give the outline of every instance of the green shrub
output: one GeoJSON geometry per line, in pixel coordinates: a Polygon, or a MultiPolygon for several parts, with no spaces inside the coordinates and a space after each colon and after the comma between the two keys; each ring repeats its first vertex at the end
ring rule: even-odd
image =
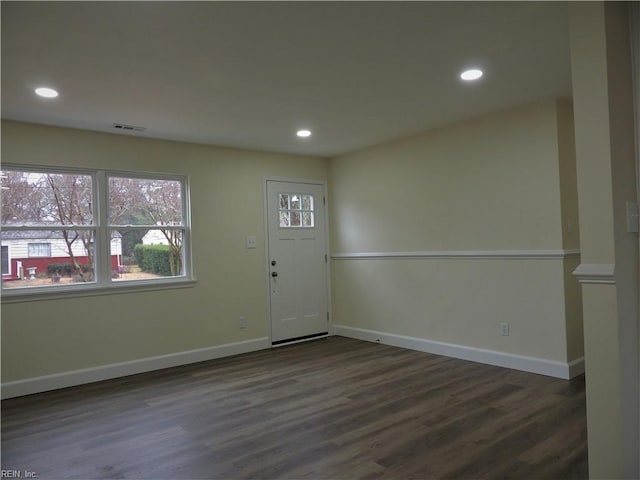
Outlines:
{"type": "Polygon", "coordinates": [[[135,263],[141,268],[142,268],[143,258],[145,249],[145,245],[141,244],[137,244],[134,248],[134,255],[135,263]]]}
{"type": "MultiPolygon", "coordinates": [[[[135,246],[134,254],[140,269],[145,272],[152,273],[164,276],[171,276],[171,263],[172,259],[170,246],[166,245],[145,245],[139,244],[135,246]]],[[[174,258],[174,268],[177,272],[178,268],[176,260],[174,258]]]]}
{"type": "MultiPolygon", "coordinates": [[[[68,276],[74,274],[74,269],[71,263],[52,263],[47,265],[47,273],[49,276],[54,275],[59,275],[68,276]]],[[[82,273],[86,273],[90,271],[90,264],[81,264],[82,273]]]]}
{"type": "Polygon", "coordinates": [[[71,275],[73,271],[72,265],[69,263],[51,263],[47,265],[47,271],[48,275],[71,275]]]}

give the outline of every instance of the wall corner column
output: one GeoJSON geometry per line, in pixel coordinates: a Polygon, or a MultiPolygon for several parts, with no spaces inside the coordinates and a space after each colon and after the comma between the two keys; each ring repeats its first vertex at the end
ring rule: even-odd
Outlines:
{"type": "Polygon", "coordinates": [[[628,6],[627,2],[576,2],[569,5],[571,59],[574,105],[581,255],[581,265],[574,271],[582,286],[587,396],[587,411],[590,477],[595,478],[639,478],[639,413],[638,388],[639,384],[638,339],[638,234],[626,231],[626,202],[637,200],[634,143],[633,95],[628,6]]]}

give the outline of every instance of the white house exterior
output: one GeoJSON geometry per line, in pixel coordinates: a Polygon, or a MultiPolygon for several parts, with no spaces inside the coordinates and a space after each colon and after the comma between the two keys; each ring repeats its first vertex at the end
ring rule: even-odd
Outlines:
{"type": "Polygon", "coordinates": [[[170,245],[166,237],[161,230],[149,230],[142,239],[142,243],[145,245],[170,245]]]}
{"type": "MultiPolygon", "coordinates": [[[[35,267],[35,274],[47,273],[47,265],[55,263],[70,263],[69,249],[60,231],[0,231],[2,262],[2,280],[11,280],[24,278],[29,273],[27,269],[35,267]]],[[[118,233],[110,242],[112,265],[113,269],[118,269],[122,264],[122,246],[121,237],[118,233]]],[[[71,248],[73,255],[79,263],[83,264],[89,262],[82,240],[78,239],[72,243],[71,248]]]]}

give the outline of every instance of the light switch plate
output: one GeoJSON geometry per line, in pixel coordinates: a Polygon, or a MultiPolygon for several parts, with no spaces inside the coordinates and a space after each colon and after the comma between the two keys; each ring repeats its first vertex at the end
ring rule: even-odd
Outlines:
{"type": "Polygon", "coordinates": [[[247,236],[246,239],[246,249],[255,249],[257,244],[257,241],[256,236],[247,236]]]}

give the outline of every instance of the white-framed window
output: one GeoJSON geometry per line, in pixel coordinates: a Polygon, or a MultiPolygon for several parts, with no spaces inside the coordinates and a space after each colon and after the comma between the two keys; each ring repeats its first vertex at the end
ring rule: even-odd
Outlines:
{"type": "Polygon", "coordinates": [[[145,278],[154,276],[177,277],[185,275],[185,238],[187,231],[187,219],[185,191],[185,180],[178,178],[154,177],[144,175],[136,176],[108,173],[107,177],[108,189],[108,224],[111,241],[111,256],[118,255],[118,242],[114,240],[120,237],[123,266],[114,277],[115,281],[135,280],[141,276],[145,278]],[[134,264],[136,268],[128,268],[134,264]]]}
{"type": "Polygon", "coordinates": [[[51,257],[51,243],[38,243],[30,242],[27,244],[28,252],[28,257],[32,258],[33,257],[45,257],[43,258],[51,257]]]}
{"type": "Polygon", "coordinates": [[[185,176],[158,174],[4,165],[2,169],[1,239],[4,272],[4,253],[11,248],[13,258],[23,265],[24,275],[2,281],[2,289],[8,294],[19,293],[63,291],[119,286],[152,285],[191,279],[189,239],[190,231],[189,219],[188,182],[185,176]],[[150,242],[151,236],[162,241],[150,242]]]}

